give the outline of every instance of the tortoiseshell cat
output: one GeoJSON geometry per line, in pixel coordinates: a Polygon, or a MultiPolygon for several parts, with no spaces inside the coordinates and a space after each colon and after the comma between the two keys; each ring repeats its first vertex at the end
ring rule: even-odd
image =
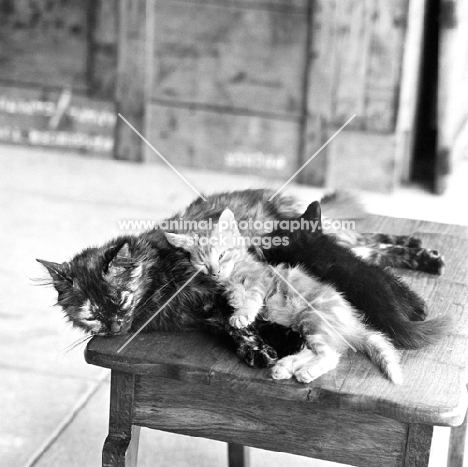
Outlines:
{"type": "MultiPolygon", "coordinates": [[[[58,293],[58,302],[72,324],[90,334],[104,336],[123,335],[140,328],[151,316],[160,311],[146,327],[144,331],[161,330],[181,330],[207,328],[229,333],[235,341],[239,356],[254,366],[271,365],[277,358],[276,351],[264,342],[260,334],[265,329],[274,336],[274,342],[278,342],[285,336],[292,336],[283,341],[280,347],[296,349],[297,336],[287,331],[255,323],[247,329],[239,330],[228,325],[228,318],[232,311],[219,291],[219,285],[211,278],[202,274],[193,277],[194,270],[186,253],[171,246],[160,229],[154,229],[136,236],[127,235],[116,238],[101,246],[88,248],[79,253],[70,262],[58,263],[39,260],[47,269],[58,293]],[[185,285],[183,292],[176,294],[185,285]],[[165,307],[161,307],[174,296],[165,307]]],[[[226,207],[230,207],[239,221],[271,221],[296,218],[300,213],[297,200],[280,194],[270,201],[272,190],[245,190],[236,192],[208,196],[206,202],[200,198],[195,201],[183,212],[171,218],[199,221],[211,219],[215,222],[226,207]]],[[[338,197],[329,197],[324,200],[323,208],[332,217],[338,213],[343,217],[355,209],[352,201],[338,197]]],[[[375,236],[363,236],[355,232],[330,233],[350,248],[354,246],[361,248],[364,242],[375,242],[375,236]]],[[[368,255],[371,261],[385,264],[385,259],[393,258],[390,250],[375,250],[375,255],[368,255]]],[[[242,230],[244,236],[253,236],[266,233],[253,229],[242,230]]],[[[407,249],[415,259],[421,257],[422,248],[407,249]]],[[[408,307],[414,307],[409,296],[404,295],[400,299],[406,302],[408,307]]],[[[436,265],[444,265],[440,255],[432,261],[436,265]]],[[[410,265],[423,268],[426,264],[415,261],[410,265]]],[[[411,245],[412,240],[409,236],[406,242],[411,245]]],[[[405,266],[396,262],[393,266],[405,266]]]]}
{"type": "Polygon", "coordinates": [[[314,358],[307,360],[306,364],[291,370],[288,364],[290,358],[279,360],[272,370],[272,377],[276,379],[289,379],[293,374],[299,382],[308,383],[336,367],[341,354],[350,346],[367,354],[389,379],[397,384],[401,384],[402,376],[397,352],[385,336],[365,325],[360,314],[332,287],[310,276],[299,266],[292,266],[282,263],[273,267],[257,259],[248,249],[248,240],[241,236],[232,211],[226,209],[219,218],[219,222],[206,238],[191,234],[166,233],[168,242],[189,252],[193,266],[214,278],[223,286],[229,303],[235,309],[229,321],[234,328],[245,328],[255,321],[259,315],[266,321],[279,324],[300,333],[306,346],[312,353],[314,358]]]}

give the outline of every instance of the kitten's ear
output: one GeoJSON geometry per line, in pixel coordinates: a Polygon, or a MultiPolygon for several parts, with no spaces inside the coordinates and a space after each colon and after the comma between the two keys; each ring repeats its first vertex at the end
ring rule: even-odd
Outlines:
{"type": "Polygon", "coordinates": [[[218,230],[223,234],[230,233],[235,236],[239,236],[241,235],[238,228],[238,224],[235,218],[234,214],[231,210],[227,208],[221,214],[218,223],[218,230]]]}
{"type": "Polygon", "coordinates": [[[321,209],[320,204],[318,201],[314,201],[314,202],[310,204],[304,214],[301,216],[303,219],[315,221],[321,221],[321,209]]]}
{"type": "Polygon", "coordinates": [[[114,277],[124,272],[125,270],[125,263],[131,262],[131,254],[129,245],[126,241],[122,246],[122,244],[114,245],[110,247],[104,252],[104,256],[106,264],[105,266],[106,274],[111,277],[114,277]]]}
{"type": "Polygon", "coordinates": [[[181,234],[176,234],[172,233],[164,232],[166,238],[170,244],[178,248],[181,248],[187,251],[191,250],[190,249],[193,245],[193,238],[187,235],[181,234]]]}
{"type": "Polygon", "coordinates": [[[71,279],[67,276],[67,272],[66,263],[61,264],[47,261],[39,259],[35,259],[44,266],[45,266],[54,282],[61,282],[64,280],[71,281],[71,279]]]}

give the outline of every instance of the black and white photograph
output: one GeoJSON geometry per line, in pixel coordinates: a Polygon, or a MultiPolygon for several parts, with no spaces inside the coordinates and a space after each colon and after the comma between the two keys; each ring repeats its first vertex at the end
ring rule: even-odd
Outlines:
{"type": "Polygon", "coordinates": [[[0,0],[0,190],[2,306],[0,317],[0,467],[467,467],[468,345],[468,0],[0,0]]]}

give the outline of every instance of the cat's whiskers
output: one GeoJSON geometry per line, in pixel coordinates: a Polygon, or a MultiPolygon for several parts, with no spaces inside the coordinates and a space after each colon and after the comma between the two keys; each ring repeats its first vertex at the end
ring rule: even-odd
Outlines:
{"type": "Polygon", "coordinates": [[[69,345],[63,349],[62,353],[62,357],[66,355],[73,350],[74,350],[79,347],[83,344],[87,343],[93,336],[94,335],[87,335],[79,338],[69,345]]]}

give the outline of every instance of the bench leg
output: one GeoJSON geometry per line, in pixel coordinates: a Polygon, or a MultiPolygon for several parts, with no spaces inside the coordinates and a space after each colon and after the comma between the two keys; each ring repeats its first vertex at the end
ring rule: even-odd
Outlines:
{"type": "Polygon", "coordinates": [[[249,455],[247,449],[242,445],[230,443],[228,445],[228,467],[249,467],[250,464],[249,459],[249,455]]]}
{"type": "Polygon", "coordinates": [[[464,457],[465,447],[467,439],[467,415],[466,415],[463,423],[460,427],[451,428],[449,447],[448,458],[447,463],[447,467],[464,467],[464,457]]]}
{"type": "Polygon", "coordinates": [[[427,467],[429,463],[429,459],[432,439],[433,431],[433,426],[418,424],[408,424],[408,433],[405,454],[403,462],[403,467],[427,467]]]}
{"type": "Polygon", "coordinates": [[[103,467],[136,467],[137,463],[138,445],[139,439],[140,427],[132,425],[134,385],[134,375],[113,370],[111,374],[111,391],[110,406],[109,433],[104,444],[102,458],[102,463],[103,467]]]}

